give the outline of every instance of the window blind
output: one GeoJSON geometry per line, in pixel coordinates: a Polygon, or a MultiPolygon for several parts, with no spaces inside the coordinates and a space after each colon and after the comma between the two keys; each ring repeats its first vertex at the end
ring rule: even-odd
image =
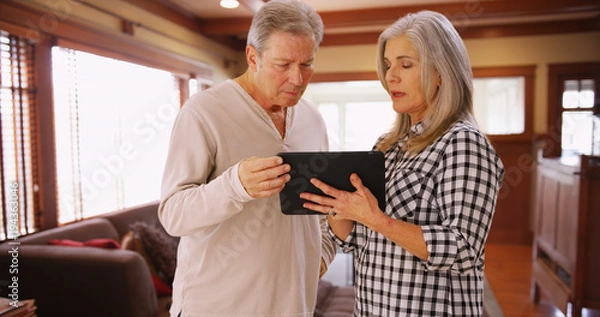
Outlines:
{"type": "Polygon", "coordinates": [[[0,170],[0,185],[2,189],[0,208],[0,221],[2,225],[0,232],[0,239],[16,239],[18,236],[36,231],[40,224],[39,177],[37,130],[35,75],[35,45],[28,39],[0,30],[0,170]]]}
{"type": "Polygon", "coordinates": [[[183,80],[171,72],[74,49],[57,46],[52,48],[54,101],[54,116],[59,224],[76,221],[108,212],[160,200],[160,187],[171,128],[181,105],[183,80]]]}

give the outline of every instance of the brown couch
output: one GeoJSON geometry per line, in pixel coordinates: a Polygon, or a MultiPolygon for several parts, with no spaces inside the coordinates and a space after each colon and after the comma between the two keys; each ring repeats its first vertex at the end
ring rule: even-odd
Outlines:
{"type": "Polygon", "coordinates": [[[317,303],[315,311],[315,317],[352,317],[355,300],[354,297],[354,290],[352,286],[337,286],[326,280],[320,280],[318,286],[317,303]]]}
{"type": "MultiPolygon", "coordinates": [[[[167,316],[170,299],[169,295],[158,297],[153,282],[150,268],[143,256],[137,252],[119,249],[107,249],[95,247],[80,247],[49,245],[49,241],[55,239],[65,239],[83,242],[100,238],[120,241],[131,229],[131,225],[141,222],[158,227],[164,232],[158,221],[157,214],[158,202],[114,212],[18,238],[19,245],[11,245],[7,242],[0,244],[0,269],[0,286],[0,296],[7,297],[15,288],[11,286],[13,278],[17,278],[19,300],[32,298],[36,301],[38,316],[51,317],[55,316],[118,317],[160,317],[167,316]],[[12,274],[8,268],[16,261],[18,272],[12,274]],[[17,261],[8,251],[18,246],[17,261]]],[[[315,316],[332,317],[351,316],[354,303],[352,287],[339,288],[326,281],[320,281],[319,286],[318,298],[315,316]]]]}
{"type": "Polygon", "coordinates": [[[5,297],[16,288],[9,288],[13,278],[17,278],[19,299],[35,298],[38,315],[48,317],[57,316],[118,317],[145,317],[168,316],[167,309],[170,297],[166,296],[158,298],[152,280],[149,268],[143,257],[137,252],[118,249],[106,249],[95,247],[79,247],[48,245],[51,239],[66,239],[78,241],[87,241],[100,238],[112,239],[120,242],[122,237],[128,232],[131,224],[141,221],[146,223],[158,225],[157,210],[157,202],[138,207],[115,212],[18,238],[19,245],[0,244],[0,268],[7,268],[17,261],[18,271],[13,274],[7,269],[0,269],[0,295],[5,297]],[[12,254],[7,251],[18,246],[18,260],[13,259],[12,254]]]}

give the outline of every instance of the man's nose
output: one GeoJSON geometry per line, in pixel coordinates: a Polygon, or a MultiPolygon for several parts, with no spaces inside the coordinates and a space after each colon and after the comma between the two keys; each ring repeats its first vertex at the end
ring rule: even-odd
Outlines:
{"type": "Polygon", "coordinates": [[[288,77],[290,82],[295,85],[301,85],[303,82],[303,76],[302,71],[300,66],[295,66],[291,67],[288,77]]]}

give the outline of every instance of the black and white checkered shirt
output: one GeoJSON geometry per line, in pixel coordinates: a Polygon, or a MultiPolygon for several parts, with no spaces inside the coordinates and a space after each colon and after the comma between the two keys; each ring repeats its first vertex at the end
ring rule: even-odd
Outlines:
{"type": "MultiPolygon", "coordinates": [[[[412,158],[401,149],[402,141],[385,153],[386,181],[386,203],[385,212],[388,216],[421,226],[429,254],[428,262],[421,260],[378,233],[357,222],[349,237],[344,241],[338,240],[330,229],[331,234],[345,252],[354,252],[357,301],[354,316],[483,316],[483,288],[484,246],[492,220],[497,196],[504,173],[502,162],[486,138],[468,122],[459,122],[452,127],[435,142],[412,158]]],[[[412,127],[411,133],[423,133],[422,123],[412,127]]]]}

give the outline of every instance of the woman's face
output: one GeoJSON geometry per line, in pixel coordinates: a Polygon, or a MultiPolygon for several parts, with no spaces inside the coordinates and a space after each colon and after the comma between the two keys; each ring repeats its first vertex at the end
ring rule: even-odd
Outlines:
{"type": "Polygon", "coordinates": [[[387,67],[387,72],[385,78],[392,101],[394,110],[398,113],[405,113],[409,115],[411,119],[411,125],[415,124],[424,118],[427,108],[421,84],[421,66],[418,54],[415,48],[405,35],[401,35],[387,41],[384,53],[384,60],[387,67]]]}

